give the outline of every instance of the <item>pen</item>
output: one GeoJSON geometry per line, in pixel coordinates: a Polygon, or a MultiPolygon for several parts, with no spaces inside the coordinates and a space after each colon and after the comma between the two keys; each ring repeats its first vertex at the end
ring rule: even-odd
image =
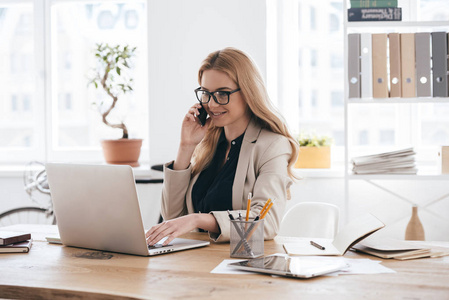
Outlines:
{"type": "Polygon", "coordinates": [[[245,221],[248,221],[249,219],[250,206],[251,204],[252,193],[250,192],[248,195],[247,205],[246,216],[245,221]]]}
{"type": "Polygon", "coordinates": [[[271,201],[270,197],[266,202],[261,211],[260,210],[260,215],[262,215],[264,211],[267,207],[271,201]]]}
{"type": "MultiPolygon", "coordinates": [[[[237,223],[233,222],[230,223],[233,223],[236,230],[241,239],[239,242],[239,248],[242,243],[246,251],[252,255],[253,255],[253,253],[250,246],[249,245],[244,234],[241,230],[237,223]]],[[[235,220],[233,216],[230,212],[231,211],[227,210],[230,220],[233,221],[235,220]]]]}
{"type": "Polygon", "coordinates": [[[267,214],[269,210],[270,210],[274,203],[274,201],[272,201],[268,206],[261,216],[261,219],[263,219],[267,214]]]}
{"type": "Polygon", "coordinates": [[[242,244],[246,242],[247,244],[247,239],[249,239],[251,237],[254,226],[258,223],[257,222],[260,218],[260,213],[253,221],[248,229],[242,238],[239,242],[235,247],[232,253],[233,254],[235,254],[241,248],[242,244]]]}
{"type": "Polygon", "coordinates": [[[321,250],[325,250],[325,247],[324,247],[313,241],[310,241],[310,244],[317,248],[321,250]]]}

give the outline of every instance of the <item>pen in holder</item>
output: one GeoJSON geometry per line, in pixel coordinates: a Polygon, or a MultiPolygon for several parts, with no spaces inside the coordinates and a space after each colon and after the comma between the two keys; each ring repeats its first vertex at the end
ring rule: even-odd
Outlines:
{"type": "Polygon", "coordinates": [[[258,219],[251,221],[245,221],[236,219],[238,220],[230,220],[231,224],[230,229],[230,256],[236,258],[252,258],[259,257],[264,255],[264,219],[258,219]]]}

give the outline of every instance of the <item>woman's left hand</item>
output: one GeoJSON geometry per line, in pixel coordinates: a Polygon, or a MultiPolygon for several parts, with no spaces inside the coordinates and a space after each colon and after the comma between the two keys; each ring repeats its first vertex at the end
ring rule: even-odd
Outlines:
{"type": "Polygon", "coordinates": [[[192,214],[184,216],[178,218],[166,221],[154,226],[149,230],[146,233],[147,244],[151,246],[159,242],[162,238],[167,237],[167,238],[162,245],[167,245],[175,238],[181,235],[189,232],[197,228],[196,223],[195,214],[192,214]]]}

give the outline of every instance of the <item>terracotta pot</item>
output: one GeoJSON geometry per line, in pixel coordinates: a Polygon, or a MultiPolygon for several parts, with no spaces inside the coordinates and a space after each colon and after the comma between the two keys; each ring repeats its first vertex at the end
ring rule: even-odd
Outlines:
{"type": "Polygon", "coordinates": [[[330,152],[330,146],[325,146],[323,147],[300,147],[298,157],[294,167],[297,168],[330,168],[331,163],[330,152]]]}
{"type": "Polygon", "coordinates": [[[129,165],[133,167],[136,167],[140,165],[138,161],[140,154],[142,143],[142,139],[118,139],[114,140],[102,140],[101,142],[103,149],[104,156],[107,163],[112,164],[120,164],[129,165]]]}

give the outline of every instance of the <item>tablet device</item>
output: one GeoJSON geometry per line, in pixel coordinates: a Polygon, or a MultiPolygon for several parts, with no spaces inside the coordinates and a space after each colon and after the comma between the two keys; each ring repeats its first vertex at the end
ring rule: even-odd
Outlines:
{"type": "Polygon", "coordinates": [[[337,271],[344,269],[347,265],[343,258],[338,258],[308,257],[292,257],[280,255],[273,255],[260,258],[257,258],[228,264],[228,266],[234,268],[242,270],[290,277],[301,278],[310,278],[337,271]]]}

